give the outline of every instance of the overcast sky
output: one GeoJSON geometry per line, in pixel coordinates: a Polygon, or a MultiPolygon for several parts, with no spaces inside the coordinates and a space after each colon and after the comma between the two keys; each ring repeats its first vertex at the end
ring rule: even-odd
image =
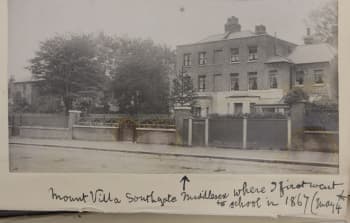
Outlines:
{"type": "Polygon", "coordinates": [[[254,30],[255,25],[260,24],[266,25],[268,33],[273,35],[276,31],[278,37],[301,45],[303,36],[306,32],[306,26],[304,20],[312,10],[321,6],[330,0],[9,0],[9,73],[14,76],[16,80],[23,80],[30,79],[31,74],[24,67],[28,65],[28,60],[33,57],[35,52],[38,48],[39,42],[58,34],[69,32],[78,33],[102,32],[115,35],[153,39],[156,43],[163,43],[173,48],[180,44],[190,43],[198,41],[209,35],[223,33],[226,19],[231,16],[238,17],[243,30],[254,30]],[[184,11],[179,10],[184,6],[184,11]]]}

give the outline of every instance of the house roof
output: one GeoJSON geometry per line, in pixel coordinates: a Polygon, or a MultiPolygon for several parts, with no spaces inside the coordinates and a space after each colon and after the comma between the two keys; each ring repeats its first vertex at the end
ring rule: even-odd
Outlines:
{"type": "Polygon", "coordinates": [[[277,55],[275,56],[273,56],[266,60],[268,61],[264,62],[268,64],[273,63],[291,63],[291,62],[288,58],[277,55]]]}
{"type": "Polygon", "coordinates": [[[337,52],[335,48],[334,48],[330,45],[326,43],[322,43],[318,44],[314,44],[302,45],[296,47],[293,51],[288,57],[289,60],[296,64],[316,63],[321,62],[328,62],[332,60],[337,54],[337,52]]]}
{"type": "Polygon", "coordinates": [[[258,35],[251,31],[242,31],[238,32],[228,32],[219,34],[211,35],[203,39],[196,43],[201,43],[218,41],[232,39],[244,38],[258,36],[258,35]]]}

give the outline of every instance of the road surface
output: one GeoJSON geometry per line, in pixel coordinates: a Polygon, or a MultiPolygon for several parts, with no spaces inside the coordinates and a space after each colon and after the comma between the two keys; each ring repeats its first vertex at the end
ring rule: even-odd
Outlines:
{"type": "Polygon", "coordinates": [[[313,174],[317,173],[322,174],[336,174],[339,168],[316,166],[257,162],[233,160],[226,160],[214,158],[201,158],[166,155],[144,154],[129,153],[114,151],[91,150],[72,148],[63,148],[41,146],[10,144],[10,172],[32,172],[71,173],[75,172],[82,173],[220,173],[243,174],[286,174],[313,174]]]}

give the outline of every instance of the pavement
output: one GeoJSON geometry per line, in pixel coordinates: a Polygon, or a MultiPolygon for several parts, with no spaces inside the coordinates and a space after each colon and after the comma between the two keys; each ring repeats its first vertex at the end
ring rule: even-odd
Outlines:
{"type": "Polygon", "coordinates": [[[298,151],[251,149],[238,149],[209,147],[187,147],[168,145],[142,144],[138,144],[130,142],[117,142],[95,141],[65,140],[43,139],[34,139],[13,137],[15,138],[10,138],[9,143],[13,145],[21,145],[40,146],[81,150],[114,151],[132,154],[139,154],[156,155],[182,157],[208,158],[213,159],[245,161],[271,163],[277,163],[299,165],[305,165],[329,167],[339,167],[339,160],[338,153],[313,152],[309,151],[298,151]]]}

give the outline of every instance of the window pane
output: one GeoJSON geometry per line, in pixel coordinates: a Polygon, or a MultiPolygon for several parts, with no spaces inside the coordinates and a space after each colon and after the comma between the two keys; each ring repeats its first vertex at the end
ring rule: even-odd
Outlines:
{"type": "Polygon", "coordinates": [[[206,85],[205,80],[205,76],[199,76],[198,83],[198,89],[200,92],[205,91],[205,83],[206,85]]]}
{"type": "Polygon", "coordinates": [[[231,76],[230,90],[239,90],[239,76],[238,78],[239,74],[237,73],[232,73],[231,76]]]}
{"type": "Polygon", "coordinates": [[[248,60],[250,61],[257,60],[258,58],[257,54],[257,50],[258,50],[256,46],[252,47],[249,47],[249,56],[248,60]]]}
{"type": "Polygon", "coordinates": [[[232,49],[231,50],[231,63],[235,62],[239,62],[239,50],[238,48],[234,48],[232,49]]]}
{"type": "Polygon", "coordinates": [[[304,83],[304,71],[297,71],[296,74],[296,78],[295,82],[296,80],[295,84],[298,85],[303,85],[304,83]]]}
{"type": "Polygon", "coordinates": [[[204,52],[200,52],[199,55],[199,64],[202,65],[206,64],[207,62],[206,53],[204,52]]]}
{"type": "Polygon", "coordinates": [[[241,103],[234,103],[234,114],[242,114],[243,110],[243,104],[241,103]]]}
{"type": "Polygon", "coordinates": [[[272,88],[278,88],[277,75],[277,71],[275,70],[271,71],[269,73],[269,87],[272,88]]]}
{"type": "Polygon", "coordinates": [[[249,86],[249,90],[256,90],[258,89],[257,82],[257,73],[255,72],[250,72],[249,74],[248,72],[249,83],[247,84],[249,84],[248,88],[249,86]]]}
{"type": "Polygon", "coordinates": [[[184,54],[184,66],[191,66],[191,54],[184,54]]]}
{"type": "Polygon", "coordinates": [[[320,84],[324,83],[323,76],[323,70],[315,70],[314,73],[314,83],[319,84],[320,84]]]}

